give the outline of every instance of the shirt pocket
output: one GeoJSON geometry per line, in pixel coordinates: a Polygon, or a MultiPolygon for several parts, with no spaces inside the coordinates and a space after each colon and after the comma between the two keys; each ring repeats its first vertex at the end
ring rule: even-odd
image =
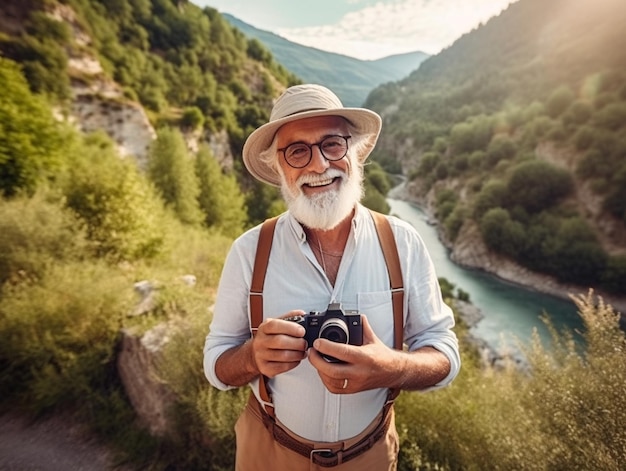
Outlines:
{"type": "Polygon", "coordinates": [[[357,308],[360,313],[366,316],[370,325],[374,331],[377,337],[387,345],[393,347],[393,333],[394,329],[393,308],[391,294],[391,290],[385,290],[383,291],[358,293],[357,298],[357,308]]]}

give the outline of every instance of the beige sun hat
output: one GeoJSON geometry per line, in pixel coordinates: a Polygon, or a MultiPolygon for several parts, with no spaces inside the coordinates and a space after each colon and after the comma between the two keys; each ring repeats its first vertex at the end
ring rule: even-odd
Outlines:
{"type": "Polygon", "coordinates": [[[273,169],[259,159],[259,154],[269,148],[278,129],[287,123],[301,119],[320,116],[339,116],[348,120],[356,129],[360,135],[369,135],[370,137],[359,156],[359,161],[363,162],[369,155],[376,144],[382,125],[382,119],[376,112],[363,108],[345,108],[339,98],[327,88],[317,84],[305,84],[290,87],[277,99],[271,112],[269,122],[261,126],[249,135],[243,147],[243,160],[246,167],[251,174],[260,181],[276,186],[280,186],[280,175],[273,169]]]}

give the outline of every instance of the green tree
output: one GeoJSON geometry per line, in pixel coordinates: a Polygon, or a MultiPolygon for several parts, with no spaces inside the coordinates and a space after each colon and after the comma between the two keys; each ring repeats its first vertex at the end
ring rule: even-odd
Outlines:
{"type": "Polygon", "coordinates": [[[496,135],[489,144],[486,151],[486,157],[488,165],[491,167],[495,166],[500,161],[506,159],[510,159],[514,157],[517,151],[517,147],[513,140],[508,136],[496,135]]]}
{"type": "Polygon", "coordinates": [[[563,85],[554,90],[548,98],[546,105],[546,111],[551,118],[557,118],[572,104],[576,97],[568,85],[563,85]]]}
{"type": "Polygon", "coordinates": [[[86,241],[84,232],[75,215],[63,205],[60,198],[42,190],[31,196],[20,196],[7,200],[0,199],[0,287],[9,280],[35,281],[41,278],[47,269],[54,265],[79,260],[90,254],[89,245],[86,241]]]}
{"type": "Polygon", "coordinates": [[[216,228],[226,235],[233,237],[239,236],[245,226],[247,215],[244,196],[240,189],[234,176],[224,174],[219,164],[212,154],[208,146],[202,146],[197,154],[195,164],[195,170],[199,183],[200,192],[198,198],[200,207],[204,214],[204,222],[206,226],[216,228]]]}
{"type": "Polygon", "coordinates": [[[623,293],[624,287],[626,284],[626,255],[616,255],[618,256],[613,256],[608,259],[604,272],[602,274],[602,284],[605,288],[614,293],[623,293]]]}
{"type": "Polygon", "coordinates": [[[40,182],[51,177],[61,166],[63,158],[65,135],[60,124],[55,120],[46,101],[30,91],[28,85],[17,64],[9,60],[0,57],[0,83],[2,83],[2,92],[0,96],[0,193],[10,197],[20,190],[32,192],[40,182]]]}
{"type": "Polygon", "coordinates": [[[450,132],[450,144],[456,153],[470,153],[476,150],[485,149],[490,141],[493,133],[493,122],[491,118],[485,115],[480,115],[471,117],[468,121],[454,125],[450,132]]]}
{"type": "Polygon", "coordinates": [[[619,103],[612,103],[608,104],[594,115],[593,121],[596,126],[610,130],[615,131],[623,127],[626,122],[626,102],[621,102],[619,103]]]}
{"type": "Polygon", "coordinates": [[[524,228],[519,222],[512,220],[508,211],[502,208],[493,208],[485,213],[480,221],[480,228],[483,239],[489,248],[496,251],[510,256],[515,257],[525,248],[525,233],[524,228]]]}
{"type": "Polygon", "coordinates": [[[573,181],[571,175],[566,171],[558,168],[543,160],[530,160],[519,164],[513,170],[507,186],[507,198],[509,206],[520,205],[529,212],[538,212],[553,205],[561,198],[569,194],[573,188],[573,181]]]}
{"type": "Polygon", "coordinates": [[[474,201],[474,215],[476,218],[480,218],[490,209],[497,207],[504,207],[507,193],[507,186],[503,181],[497,180],[489,180],[482,188],[474,201]]]}
{"type": "Polygon", "coordinates": [[[248,41],[247,52],[248,56],[260,62],[265,64],[269,64],[272,58],[271,54],[266,48],[259,40],[253,38],[248,41]]]}
{"type": "Polygon", "coordinates": [[[249,187],[245,193],[246,197],[246,205],[248,209],[248,221],[250,225],[254,225],[264,221],[267,218],[280,214],[286,210],[286,206],[278,188],[264,184],[255,180],[250,180],[248,183],[249,187]]]}
{"type": "Polygon", "coordinates": [[[563,116],[563,121],[565,124],[582,125],[588,122],[591,117],[593,113],[592,105],[587,102],[579,100],[575,100],[568,108],[563,116]]]}
{"type": "Polygon", "coordinates": [[[599,280],[607,262],[607,255],[599,244],[593,230],[580,217],[564,218],[559,223],[558,230],[548,240],[544,241],[542,248],[543,255],[547,258],[554,272],[561,280],[573,282],[580,284],[595,283],[599,280]]]}
{"type": "Polygon", "coordinates": [[[372,161],[367,165],[365,167],[365,177],[370,183],[381,195],[386,196],[390,189],[392,184],[389,177],[382,167],[378,162],[372,161]]]}
{"type": "Polygon", "coordinates": [[[163,223],[164,213],[162,204],[155,191],[134,163],[120,158],[110,139],[102,134],[95,134],[85,138],[73,152],[73,160],[68,176],[63,185],[68,207],[80,217],[85,225],[88,238],[95,243],[98,255],[105,255],[115,259],[130,260],[154,256],[160,252],[163,242],[163,223]]]}
{"type": "Polygon", "coordinates": [[[616,174],[612,179],[612,183],[609,189],[603,205],[606,210],[621,220],[626,224],[626,163],[624,163],[616,174]]]}
{"type": "Polygon", "coordinates": [[[200,191],[198,181],[195,174],[194,163],[180,131],[169,127],[159,129],[157,138],[152,144],[149,151],[148,174],[151,180],[160,193],[166,205],[171,208],[181,221],[188,224],[200,224],[204,218],[197,201],[200,191]]]}
{"type": "Polygon", "coordinates": [[[364,195],[361,201],[363,205],[373,210],[386,214],[390,211],[390,207],[386,200],[385,195],[382,194],[378,189],[370,180],[366,179],[364,183],[364,195]]]}
{"type": "Polygon", "coordinates": [[[185,128],[194,130],[199,128],[203,126],[205,120],[201,110],[197,107],[193,106],[185,109],[181,118],[181,125],[185,128]]]}

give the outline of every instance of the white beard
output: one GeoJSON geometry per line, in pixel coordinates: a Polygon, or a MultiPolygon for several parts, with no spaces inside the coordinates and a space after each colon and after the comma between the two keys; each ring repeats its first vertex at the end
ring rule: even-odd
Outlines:
{"type": "MultiPolygon", "coordinates": [[[[285,182],[284,175],[281,191],[291,214],[302,224],[312,229],[325,230],[331,230],[347,217],[361,199],[363,190],[361,171],[352,171],[348,174],[335,168],[330,168],[322,174],[307,174],[300,177],[292,188],[285,182]],[[301,188],[303,184],[326,180],[339,177],[341,180],[338,190],[328,190],[310,197],[304,194],[301,188]]],[[[352,169],[358,169],[358,165],[353,165],[352,169]]]]}

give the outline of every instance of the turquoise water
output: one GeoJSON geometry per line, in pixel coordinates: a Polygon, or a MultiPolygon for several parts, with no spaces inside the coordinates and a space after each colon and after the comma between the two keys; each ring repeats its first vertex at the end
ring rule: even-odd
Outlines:
{"type": "Polygon", "coordinates": [[[544,345],[549,346],[550,337],[545,325],[540,318],[543,313],[547,314],[554,325],[560,330],[564,328],[582,330],[582,322],[572,301],[558,298],[531,290],[505,281],[481,271],[467,269],[457,265],[450,260],[448,251],[439,240],[435,226],[428,224],[426,216],[423,211],[413,204],[401,200],[388,199],[393,214],[412,224],[418,231],[426,244],[434,263],[438,277],[444,277],[470,295],[470,301],[481,310],[484,317],[472,330],[475,335],[483,339],[495,350],[516,349],[517,342],[529,343],[534,329],[538,331],[544,345]]]}

